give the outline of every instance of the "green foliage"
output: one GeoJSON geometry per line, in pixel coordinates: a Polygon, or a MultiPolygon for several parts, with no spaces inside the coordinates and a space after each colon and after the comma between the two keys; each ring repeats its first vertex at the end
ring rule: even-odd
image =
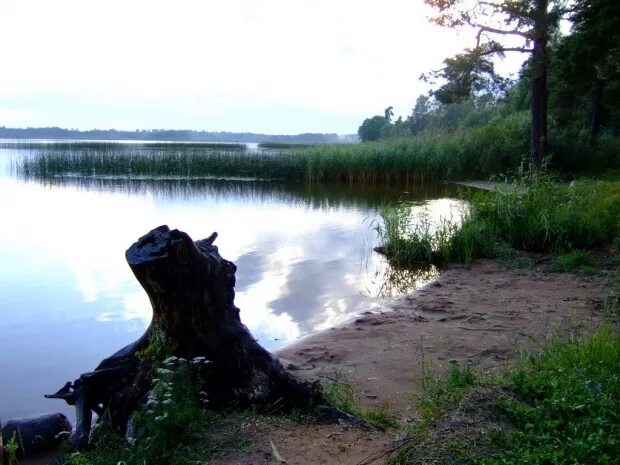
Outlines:
{"type": "Polygon", "coordinates": [[[77,452],[70,455],[69,460],[70,465],[95,465],[112,464],[122,462],[128,465],[179,465],[191,462],[199,462],[208,455],[209,444],[202,441],[207,425],[217,417],[206,409],[208,400],[205,393],[201,390],[204,385],[206,359],[198,357],[190,361],[175,357],[168,357],[157,371],[154,388],[145,406],[134,415],[132,422],[132,436],[126,440],[102,427],[94,433],[95,450],[88,452],[77,452]]]}
{"type": "Polygon", "coordinates": [[[21,438],[18,431],[14,431],[12,436],[8,443],[4,447],[4,453],[0,447],[0,454],[6,453],[7,465],[18,465],[19,461],[18,458],[18,454],[19,450],[24,448],[20,447],[21,438]]]}
{"type": "Polygon", "coordinates": [[[502,257],[507,247],[519,250],[560,254],[567,252],[572,254],[554,260],[555,266],[561,269],[574,265],[584,267],[586,272],[591,272],[593,263],[583,253],[573,251],[609,243],[616,237],[620,219],[620,181],[579,180],[573,188],[558,183],[551,177],[542,173],[518,176],[512,183],[499,183],[496,192],[477,192],[470,196],[469,212],[464,216],[461,225],[444,220],[433,229],[428,222],[416,220],[407,204],[383,209],[384,226],[378,229],[388,258],[398,265],[415,267],[422,264],[455,262],[468,263],[477,258],[502,257]]]}
{"type": "Polygon", "coordinates": [[[584,180],[578,181],[573,188],[560,185],[544,174],[538,174],[518,180],[517,189],[507,186],[503,195],[488,193],[477,198],[472,204],[472,217],[479,218],[491,223],[495,228],[497,237],[517,249],[532,251],[548,251],[560,253],[578,248],[587,248],[607,243],[615,236],[620,219],[620,182],[604,182],[584,180]]]}
{"type": "Polygon", "coordinates": [[[554,257],[551,263],[551,269],[554,271],[567,272],[579,270],[586,273],[590,273],[594,269],[595,265],[594,259],[591,253],[581,250],[576,250],[554,257]]]}
{"type": "Polygon", "coordinates": [[[423,423],[428,423],[436,420],[440,416],[442,411],[461,398],[475,387],[483,384],[483,379],[468,366],[465,368],[461,368],[456,361],[450,361],[450,368],[447,377],[435,377],[429,369],[424,375],[420,381],[421,392],[414,397],[413,402],[414,407],[419,414],[423,423]]]}
{"type": "Polygon", "coordinates": [[[431,72],[424,76],[426,81],[440,79],[446,83],[430,93],[442,104],[447,105],[461,102],[483,94],[489,95],[492,100],[502,96],[506,89],[509,81],[496,74],[492,60],[487,56],[471,51],[447,58],[443,62],[445,66],[440,70],[431,72]]]}
{"type": "Polygon", "coordinates": [[[375,141],[381,138],[383,128],[390,123],[389,119],[383,116],[377,115],[370,118],[365,119],[361,125],[358,130],[358,135],[361,141],[364,142],[375,141]]]}
{"type": "Polygon", "coordinates": [[[414,405],[420,415],[409,434],[411,441],[389,462],[394,465],[428,464],[511,465],[552,464],[556,465],[617,464],[620,457],[620,432],[618,418],[620,403],[620,336],[605,324],[586,340],[556,339],[538,352],[524,353],[517,363],[498,376],[486,375],[460,369],[454,363],[447,377],[438,379],[426,375],[422,381],[422,392],[414,399],[414,405]],[[465,409],[475,416],[475,423],[464,421],[465,409]],[[479,402],[470,402],[477,391],[486,395],[478,395],[479,402]]]}
{"type": "Polygon", "coordinates": [[[517,432],[506,436],[505,450],[500,460],[490,460],[490,464],[512,464],[517,465],[535,463],[574,464],[606,464],[617,463],[620,456],[620,430],[618,426],[618,413],[620,409],[620,337],[605,326],[586,341],[555,341],[536,354],[524,359],[509,375],[511,388],[523,398],[523,402],[509,402],[502,405],[518,428],[517,432]]]}
{"type": "Polygon", "coordinates": [[[149,342],[145,349],[137,354],[143,360],[148,361],[151,365],[156,366],[159,364],[165,359],[173,355],[175,347],[168,341],[164,332],[158,325],[153,325],[150,327],[149,342]]]}

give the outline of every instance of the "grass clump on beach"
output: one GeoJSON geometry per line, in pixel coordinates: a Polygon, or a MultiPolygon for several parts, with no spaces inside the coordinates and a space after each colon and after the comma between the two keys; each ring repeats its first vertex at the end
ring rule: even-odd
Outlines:
{"type": "Polygon", "coordinates": [[[449,262],[468,263],[477,258],[499,257],[508,249],[547,253],[555,255],[569,254],[553,261],[558,270],[592,265],[585,252],[574,251],[610,244],[617,236],[620,223],[620,181],[581,180],[569,186],[560,183],[555,179],[543,173],[535,173],[511,183],[501,183],[495,192],[474,192],[468,194],[469,208],[459,224],[442,219],[438,225],[428,226],[423,218],[412,216],[410,206],[404,203],[382,210],[383,222],[380,232],[388,258],[399,265],[418,266],[422,263],[445,263],[449,262]]]}
{"type": "Polygon", "coordinates": [[[594,258],[590,252],[582,250],[573,250],[573,251],[554,257],[551,263],[551,269],[554,271],[565,272],[580,271],[587,274],[591,274],[596,271],[594,258]]]}
{"type": "Polygon", "coordinates": [[[383,429],[388,428],[393,428],[397,426],[395,419],[389,413],[386,407],[382,407],[367,409],[362,408],[359,404],[353,390],[348,382],[340,375],[335,378],[324,379],[321,385],[323,395],[327,404],[355,417],[368,420],[376,426],[383,429]]]}
{"type": "Polygon", "coordinates": [[[589,337],[580,340],[557,339],[538,351],[523,354],[519,361],[500,376],[484,375],[453,365],[447,378],[425,382],[422,393],[417,397],[414,405],[421,417],[412,428],[407,443],[390,461],[391,465],[427,464],[431,463],[485,465],[568,464],[618,464],[620,456],[620,431],[617,418],[620,404],[620,336],[608,325],[604,325],[589,337]]]}

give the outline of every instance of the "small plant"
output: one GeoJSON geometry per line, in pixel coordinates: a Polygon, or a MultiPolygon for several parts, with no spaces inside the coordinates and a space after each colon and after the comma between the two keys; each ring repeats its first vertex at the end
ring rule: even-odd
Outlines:
{"type": "Polygon", "coordinates": [[[595,263],[591,253],[581,250],[573,250],[575,251],[560,255],[554,258],[551,263],[551,268],[553,271],[566,272],[575,271],[579,270],[587,274],[591,274],[593,269],[595,272],[595,263]]]}
{"type": "Polygon", "coordinates": [[[144,407],[137,411],[133,417],[127,440],[102,427],[93,432],[96,449],[90,452],[79,452],[71,454],[68,458],[70,465],[100,465],[123,462],[127,465],[184,465],[193,461],[199,461],[207,456],[209,445],[200,443],[208,423],[215,418],[215,414],[207,410],[208,400],[204,391],[202,391],[209,362],[203,357],[197,357],[190,361],[172,355],[162,362],[160,367],[156,369],[157,376],[154,387],[144,407]]]}
{"type": "MultiPolygon", "coordinates": [[[[21,440],[18,431],[14,431],[12,436],[8,443],[4,447],[4,451],[6,454],[7,461],[7,465],[17,465],[19,462],[18,457],[18,453],[20,449],[20,444],[21,440]]],[[[0,455],[2,452],[0,449],[0,455]]]]}
{"type": "Polygon", "coordinates": [[[349,383],[340,374],[334,378],[324,379],[321,385],[324,398],[328,404],[342,411],[357,417],[366,419],[378,426],[382,428],[391,428],[396,426],[396,421],[389,413],[385,405],[376,408],[366,409],[361,408],[358,404],[353,391],[349,383]]]}
{"type": "Polygon", "coordinates": [[[437,418],[441,411],[469,391],[475,386],[480,384],[483,380],[468,366],[464,369],[459,366],[457,361],[450,361],[450,369],[447,378],[435,377],[428,369],[420,381],[422,393],[414,397],[414,405],[418,410],[425,421],[429,421],[437,418]]]}

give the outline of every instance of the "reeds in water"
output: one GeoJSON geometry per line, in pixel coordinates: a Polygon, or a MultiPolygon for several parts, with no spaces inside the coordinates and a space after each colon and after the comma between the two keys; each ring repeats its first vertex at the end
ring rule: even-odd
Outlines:
{"type": "Polygon", "coordinates": [[[318,145],[268,152],[253,152],[223,149],[212,150],[202,144],[167,144],[157,145],[116,144],[94,147],[69,144],[34,149],[17,164],[17,170],[24,175],[41,177],[66,174],[95,175],[218,177],[239,177],[263,179],[276,179],[292,182],[341,182],[353,184],[377,184],[394,183],[422,185],[445,180],[482,178],[518,165],[527,150],[527,133],[523,131],[522,118],[518,115],[497,123],[452,134],[434,135],[428,134],[410,138],[381,141],[373,143],[318,145]]]}

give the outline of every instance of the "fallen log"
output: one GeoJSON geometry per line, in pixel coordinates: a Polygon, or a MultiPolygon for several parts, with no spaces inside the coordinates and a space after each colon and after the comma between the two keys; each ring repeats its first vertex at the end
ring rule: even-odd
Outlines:
{"type": "Polygon", "coordinates": [[[276,357],[260,346],[240,320],[239,309],[234,305],[235,265],[221,257],[215,244],[217,232],[203,240],[194,241],[184,232],[161,226],[143,236],[126,251],[126,261],[149,297],[153,311],[151,324],[142,337],[101,362],[93,372],[83,374],[73,382],[67,382],[57,393],[45,397],[62,399],[76,407],[77,422],[74,442],[79,448],[88,445],[93,412],[97,413],[99,422],[104,422],[120,433],[125,434],[131,414],[144,403],[153,385],[154,361],[141,355],[154,342],[154,334],[162,334],[175,356],[187,358],[204,357],[210,361],[207,381],[203,389],[208,395],[210,408],[223,410],[242,408],[267,408],[271,411],[296,409],[307,410],[320,403],[322,397],[317,384],[302,381],[284,369],[276,357]]]}

